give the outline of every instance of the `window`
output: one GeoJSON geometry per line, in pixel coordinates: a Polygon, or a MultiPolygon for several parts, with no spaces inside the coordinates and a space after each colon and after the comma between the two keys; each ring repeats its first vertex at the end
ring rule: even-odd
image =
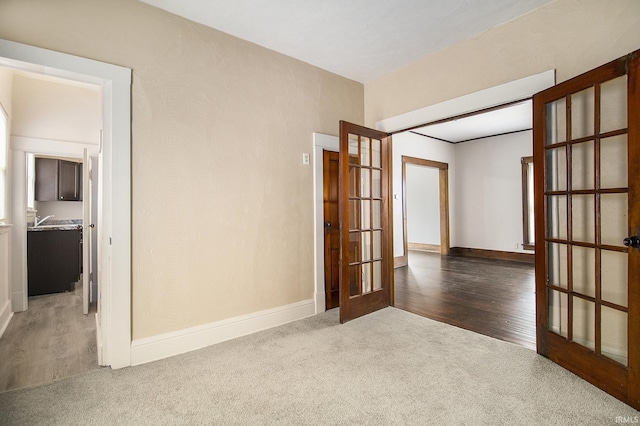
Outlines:
{"type": "Polygon", "coordinates": [[[534,191],[533,168],[533,157],[522,157],[521,161],[522,165],[522,191],[523,213],[523,248],[526,250],[535,250],[534,207],[534,191]]]}
{"type": "Polygon", "coordinates": [[[7,172],[8,141],[8,118],[1,104],[0,106],[0,224],[6,222],[7,218],[7,188],[8,183],[7,172]]]}

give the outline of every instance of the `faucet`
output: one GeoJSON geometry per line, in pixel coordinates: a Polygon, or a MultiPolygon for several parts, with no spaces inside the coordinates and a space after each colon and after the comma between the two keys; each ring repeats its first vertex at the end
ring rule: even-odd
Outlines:
{"type": "Polygon", "coordinates": [[[43,218],[44,219],[39,220],[39,219],[36,215],[34,222],[34,227],[36,227],[40,225],[48,219],[53,217],[56,215],[49,215],[43,218]]]}

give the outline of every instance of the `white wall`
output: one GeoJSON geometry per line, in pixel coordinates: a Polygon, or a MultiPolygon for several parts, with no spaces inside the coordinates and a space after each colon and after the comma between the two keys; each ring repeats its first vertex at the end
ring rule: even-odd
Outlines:
{"type": "Polygon", "coordinates": [[[35,75],[16,74],[13,79],[13,112],[12,135],[43,139],[75,142],[98,145],[100,140],[100,130],[102,126],[102,105],[100,89],[94,86],[50,80],[45,80],[35,75]]]}
{"type": "MultiPolygon", "coordinates": [[[[450,219],[455,217],[455,213],[457,208],[452,189],[456,186],[455,161],[455,145],[427,138],[408,132],[393,135],[393,221],[394,243],[394,257],[404,256],[402,212],[402,159],[403,155],[441,162],[449,164],[449,203],[450,219]]],[[[456,233],[455,226],[450,226],[450,246],[456,246],[456,233]]]]}
{"type": "MultiPolygon", "coordinates": [[[[1,337],[12,316],[11,302],[10,281],[9,271],[10,269],[10,245],[11,229],[8,227],[0,227],[0,335],[1,337]]],[[[3,108],[9,115],[9,127],[11,124],[11,112],[12,74],[7,70],[0,68],[0,108],[3,108]]],[[[10,215],[11,209],[7,205],[7,211],[10,215]]]]}
{"type": "Polygon", "coordinates": [[[440,245],[440,226],[439,169],[430,167],[426,167],[417,165],[406,164],[407,222],[407,236],[408,242],[413,243],[440,245]]]}
{"type": "Polygon", "coordinates": [[[53,220],[83,219],[83,201],[35,201],[35,208],[37,211],[37,216],[41,219],[49,215],[54,215],[55,217],[50,219],[53,220]]]}
{"type": "Polygon", "coordinates": [[[505,251],[523,251],[521,246],[523,238],[522,223],[522,194],[521,157],[532,155],[532,131],[518,133],[462,143],[456,145],[456,183],[454,192],[457,208],[453,221],[455,225],[457,238],[456,245],[460,247],[487,249],[505,251]]]}
{"type": "MultiPolygon", "coordinates": [[[[407,132],[393,136],[394,247],[394,257],[403,256],[402,201],[402,168],[401,155],[449,163],[450,247],[476,248],[501,251],[522,252],[522,194],[521,157],[532,155],[532,131],[527,131],[457,144],[451,144],[434,140],[407,132]]],[[[424,242],[432,244],[439,242],[439,227],[434,242],[424,242]]],[[[414,239],[410,237],[409,242],[421,242],[414,239]]]]}

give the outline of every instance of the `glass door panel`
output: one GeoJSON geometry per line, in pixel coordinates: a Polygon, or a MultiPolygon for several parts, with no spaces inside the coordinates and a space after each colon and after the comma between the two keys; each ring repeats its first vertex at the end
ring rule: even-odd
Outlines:
{"type": "Polygon", "coordinates": [[[571,112],[570,116],[571,120],[571,137],[573,140],[583,138],[594,134],[594,88],[590,86],[589,88],[580,92],[571,95],[571,112]]]}
{"type": "Polygon", "coordinates": [[[601,250],[601,297],[603,301],[619,305],[623,307],[627,307],[627,301],[628,261],[626,253],[607,250],[601,250]]]}
{"type": "Polygon", "coordinates": [[[604,138],[600,140],[600,187],[604,189],[621,188],[627,187],[627,138],[625,134],[612,137],[604,138]]]}
{"type": "Polygon", "coordinates": [[[594,297],[595,295],[595,278],[594,274],[595,270],[595,249],[578,246],[573,246],[572,265],[572,289],[574,293],[594,297]]]}
{"type": "Polygon", "coordinates": [[[572,159],[571,166],[571,175],[572,179],[571,184],[573,190],[590,189],[594,189],[594,141],[589,141],[572,145],[571,150],[571,155],[572,159]]]}
{"type": "Polygon", "coordinates": [[[628,234],[628,197],[626,193],[620,194],[602,194],[600,197],[600,204],[601,216],[606,219],[601,221],[601,240],[602,244],[607,245],[623,247],[623,240],[628,234]]]}
{"type": "Polygon", "coordinates": [[[557,100],[546,104],[546,121],[547,125],[545,142],[550,145],[566,141],[566,121],[567,111],[565,98],[561,98],[557,100]]]}
{"type": "Polygon", "coordinates": [[[567,166],[566,145],[558,148],[550,149],[546,151],[546,168],[548,172],[546,176],[546,189],[549,191],[566,191],[567,185],[567,179],[566,168],[567,166]]]}
{"type": "Polygon", "coordinates": [[[602,306],[601,317],[602,327],[601,354],[627,367],[628,358],[627,355],[627,326],[628,322],[627,313],[619,310],[610,308],[606,306],[602,306]]]}
{"type": "Polygon", "coordinates": [[[627,126],[627,75],[622,76],[605,82],[600,85],[600,132],[604,133],[626,128],[627,126]]]}

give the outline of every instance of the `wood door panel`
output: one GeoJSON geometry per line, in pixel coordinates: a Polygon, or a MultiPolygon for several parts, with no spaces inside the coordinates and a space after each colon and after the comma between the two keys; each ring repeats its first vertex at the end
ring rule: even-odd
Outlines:
{"type": "Polygon", "coordinates": [[[549,359],[604,390],[618,399],[625,400],[628,389],[627,371],[621,365],[601,356],[596,355],[590,350],[574,342],[568,342],[560,336],[550,333],[548,337],[549,359]],[[597,369],[593,368],[594,363],[599,363],[607,365],[607,368],[597,369]],[[565,350],[568,345],[571,350],[565,350]]]}

